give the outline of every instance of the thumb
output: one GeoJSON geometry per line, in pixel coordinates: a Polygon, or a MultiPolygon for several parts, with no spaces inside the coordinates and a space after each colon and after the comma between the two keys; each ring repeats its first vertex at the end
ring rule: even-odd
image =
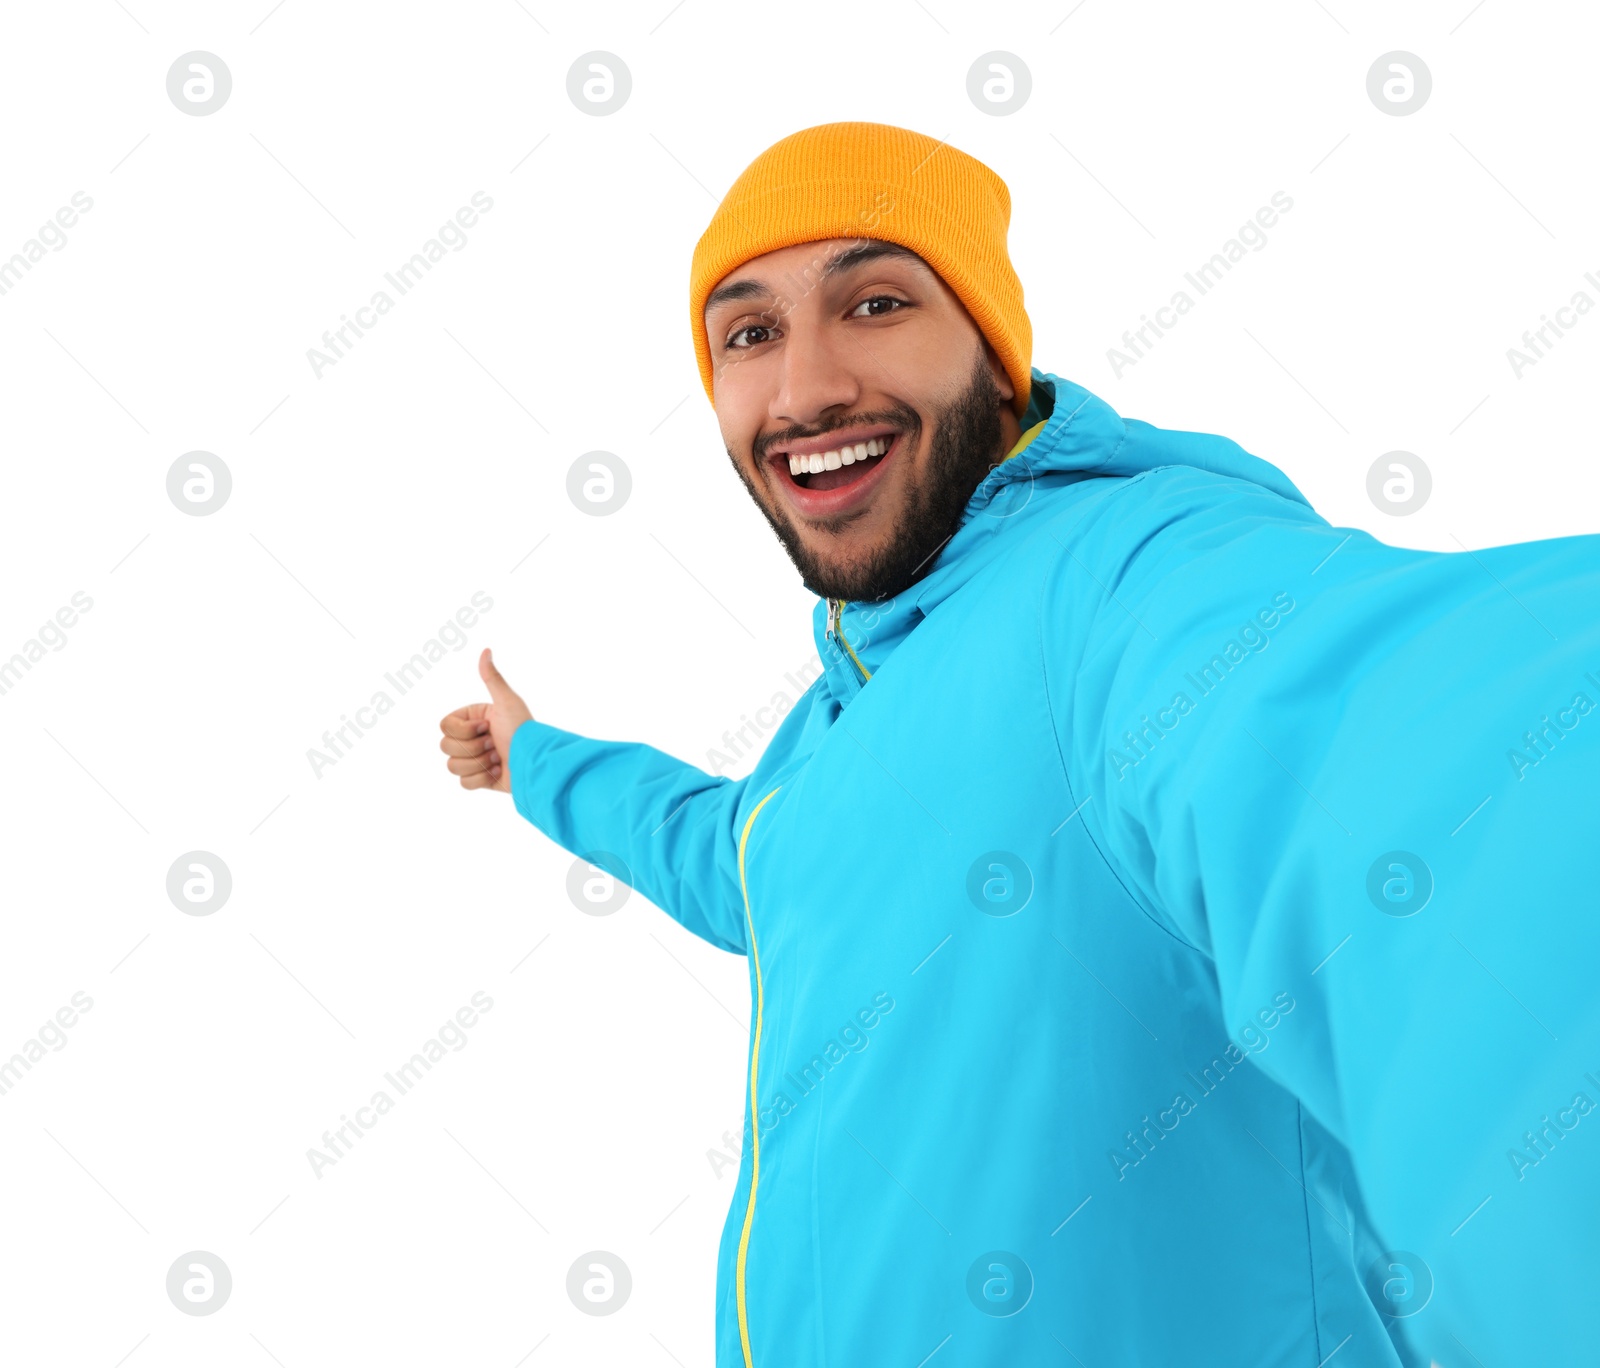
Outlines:
{"type": "Polygon", "coordinates": [[[496,704],[503,704],[517,697],[515,693],[493,663],[491,650],[486,647],[480,656],[479,669],[481,679],[489,688],[492,701],[496,704]]]}

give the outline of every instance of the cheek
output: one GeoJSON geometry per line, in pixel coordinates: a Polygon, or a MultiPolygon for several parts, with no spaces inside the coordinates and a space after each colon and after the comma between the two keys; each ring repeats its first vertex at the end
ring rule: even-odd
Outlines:
{"type": "Polygon", "coordinates": [[[737,470],[745,476],[756,470],[759,464],[754,455],[754,444],[761,431],[760,424],[752,421],[743,421],[735,414],[730,412],[726,401],[720,403],[717,412],[719,430],[725,451],[737,470]]]}
{"type": "Polygon", "coordinates": [[[713,397],[716,418],[724,446],[742,462],[752,459],[755,439],[765,430],[775,430],[767,414],[767,399],[765,390],[761,385],[753,383],[757,378],[750,370],[743,375],[719,377],[714,386],[713,397]]]}
{"type": "Polygon", "coordinates": [[[763,399],[759,379],[753,367],[741,360],[737,352],[729,352],[726,359],[718,357],[714,361],[712,398],[715,410],[726,439],[737,448],[737,443],[731,440],[759,429],[763,399]]]}

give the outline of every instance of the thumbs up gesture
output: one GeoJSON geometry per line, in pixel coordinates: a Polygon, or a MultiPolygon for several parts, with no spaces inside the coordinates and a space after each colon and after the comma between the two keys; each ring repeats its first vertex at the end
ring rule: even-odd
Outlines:
{"type": "Polygon", "coordinates": [[[458,775],[463,789],[487,788],[510,793],[510,779],[505,765],[512,736],[521,723],[531,719],[531,713],[520,696],[513,691],[493,663],[491,651],[486,647],[479,659],[479,674],[490,691],[491,701],[468,704],[441,719],[441,749],[448,757],[447,766],[451,773],[458,775]]]}

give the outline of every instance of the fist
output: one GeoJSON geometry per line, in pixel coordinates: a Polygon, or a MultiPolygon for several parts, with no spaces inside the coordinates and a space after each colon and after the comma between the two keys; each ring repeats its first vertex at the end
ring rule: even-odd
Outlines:
{"type": "Polygon", "coordinates": [[[486,647],[479,659],[479,674],[490,691],[491,701],[468,704],[441,719],[441,750],[448,756],[447,769],[459,777],[462,788],[485,788],[510,793],[510,781],[505,762],[514,732],[532,715],[520,696],[513,691],[493,664],[491,651],[486,647]]]}

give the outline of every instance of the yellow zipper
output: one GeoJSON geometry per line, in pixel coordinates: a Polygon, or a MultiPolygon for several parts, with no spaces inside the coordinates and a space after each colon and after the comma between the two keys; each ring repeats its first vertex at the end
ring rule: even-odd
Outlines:
{"type": "Polygon", "coordinates": [[[842,612],[845,605],[845,600],[830,600],[830,634],[836,637],[862,674],[865,682],[871,679],[872,675],[852,649],[842,629],[842,612]]]}
{"type": "Polygon", "coordinates": [[[757,1111],[757,1073],[763,1012],[763,990],[745,870],[746,846],[756,818],[763,807],[780,790],[774,787],[754,808],[744,824],[738,848],[739,875],[747,921],[750,949],[756,982],[756,1012],[750,1062],[750,1122],[752,1142],[752,1174],[747,1206],[738,1249],[736,1269],[736,1298],[741,1344],[746,1368],[753,1368],[746,1302],[746,1265],[749,1241],[754,1215],[759,1175],[759,1131],[757,1111]]]}

